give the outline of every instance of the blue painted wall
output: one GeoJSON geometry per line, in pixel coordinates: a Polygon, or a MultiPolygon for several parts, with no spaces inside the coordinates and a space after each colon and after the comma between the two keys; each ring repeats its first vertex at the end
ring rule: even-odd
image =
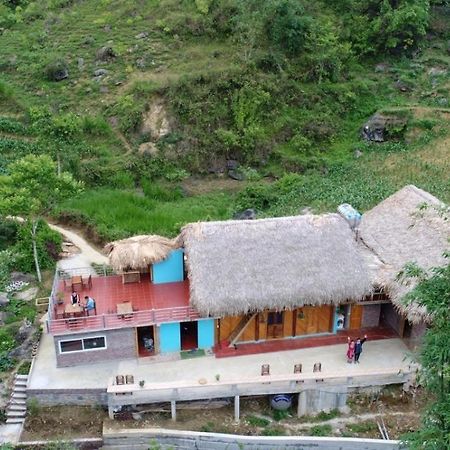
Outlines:
{"type": "Polygon", "coordinates": [[[181,346],[180,325],[177,321],[172,323],[164,323],[160,325],[160,333],[159,337],[160,343],[160,353],[176,352],[181,350],[181,346]]]}
{"type": "Polygon", "coordinates": [[[172,251],[168,257],[164,260],[152,266],[153,276],[153,283],[158,284],[172,282],[176,282],[183,281],[183,259],[184,253],[182,249],[178,249],[172,251]]]}
{"type": "Polygon", "coordinates": [[[201,349],[206,349],[210,348],[214,346],[214,336],[215,332],[214,323],[214,319],[207,319],[203,320],[198,320],[198,347],[201,349]]]}

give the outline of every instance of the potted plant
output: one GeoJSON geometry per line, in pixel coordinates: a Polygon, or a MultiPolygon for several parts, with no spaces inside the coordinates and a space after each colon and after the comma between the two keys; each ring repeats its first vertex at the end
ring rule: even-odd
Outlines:
{"type": "Polygon", "coordinates": [[[139,385],[142,389],[143,388],[145,384],[145,380],[141,380],[139,381],[139,385]]]}
{"type": "Polygon", "coordinates": [[[57,304],[60,305],[64,303],[64,293],[60,291],[56,294],[57,304]]]}

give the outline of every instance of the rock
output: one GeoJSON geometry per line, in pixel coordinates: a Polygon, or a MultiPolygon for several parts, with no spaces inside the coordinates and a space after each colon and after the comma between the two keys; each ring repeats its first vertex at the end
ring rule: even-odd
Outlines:
{"type": "Polygon", "coordinates": [[[444,97],[441,97],[436,100],[436,102],[441,106],[447,106],[449,102],[448,103],[448,99],[444,97]]]}
{"type": "Polygon", "coordinates": [[[384,73],[388,71],[389,69],[389,65],[386,63],[380,63],[376,65],[374,69],[376,73],[384,73]]]}
{"type": "Polygon", "coordinates": [[[108,71],[105,69],[98,69],[94,71],[94,76],[96,77],[100,77],[108,74],[108,71]]]}
{"type": "Polygon", "coordinates": [[[119,119],[115,116],[111,116],[107,118],[109,124],[114,128],[116,128],[119,124],[119,119]]]}
{"type": "Polygon", "coordinates": [[[236,170],[239,166],[239,164],[237,160],[227,160],[226,162],[226,166],[228,170],[236,170]]]}
{"type": "Polygon", "coordinates": [[[10,274],[10,278],[11,282],[17,282],[21,281],[25,283],[30,283],[35,281],[35,276],[31,274],[14,271],[10,274]]]}
{"type": "Polygon", "coordinates": [[[146,63],[144,59],[142,58],[138,58],[140,59],[137,59],[135,64],[137,68],[141,69],[145,69],[146,67],[146,63]]]}
{"type": "Polygon", "coordinates": [[[144,113],[144,115],[141,130],[141,134],[147,135],[151,136],[152,140],[156,141],[170,133],[170,126],[164,102],[163,98],[158,96],[154,98],[150,104],[148,112],[144,113]]]}
{"type": "Polygon", "coordinates": [[[379,142],[383,142],[388,139],[389,135],[389,130],[395,128],[397,134],[406,127],[407,123],[407,119],[405,118],[398,117],[394,115],[385,115],[377,113],[371,117],[362,128],[361,133],[362,138],[368,141],[379,142]]]}
{"type": "Polygon", "coordinates": [[[85,63],[84,59],[80,57],[81,58],[77,58],[77,65],[79,70],[82,71],[84,70],[84,63],[85,63]]]}
{"type": "Polygon", "coordinates": [[[428,70],[428,75],[432,77],[441,76],[446,74],[446,69],[441,68],[437,67],[433,67],[428,70]]]}
{"type": "Polygon", "coordinates": [[[233,217],[234,219],[239,220],[252,220],[256,219],[256,211],[253,209],[247,209],[243,211],[235,214],[233,217]]]}
{"type": "Polygon", "coordinates": [[[159,150],[154,142],[147,142],[140,145],[138,151],[140,155],[147,154],[152,156],[156,156],[159,152],[159,150]]]}
{"type": "Polygon", "coordinates": [[[243,181],[245,178],[243,174],[235,170],[228,170],[228,177],[235,180],[239,181],[243,181]]]}
{"type": "Polygon", "coordinates": [[[102,85],[99,89],[100,93],[104,94],[109,92],[109,90],[108,86],[102,85]]]}
{"type": "Polygon", "coordinates": [[[14,293],[14,298],[21,300],[27,301],[34,300],[39,292],[39,288],[37,287],[32,287],[25,290],[18,292],[14,293]]]}
{"type": "Polygon", "coordinates": [[[9,302],[8,294],[4,292],[0,292],[0,307],[4,306],[10,303],[9,302]]]}
{"type": "Polygon", "coordinates": [[[115,58],[116,54],[112,48],[113,47],[108,46],[104,46],[97,51],[96,55],[96,59],[100,61],[107,61],[115,58]]]}
{"type": "Polygon", "coordinates": [[[402,92],[407,92],[412,90],[410,85],[400,79],[396,81],[394,85],[395,87],[396,88],[402,92]]]}
{"type": "Polygon", "coordinates": [[[307,207],[300,209],[300,215],[309,215],[313,214],[313,212],[312,208],[308,207],[307,207]]]}
{"type": "Polygon", "coordinates": [[[363,152],[361,150],[357,149],[354,152],[354,156],[356,159],[360,158],[363,154],[363,152]]]}
{"type": "Polygon", "coordinates": [[[95,38],[91,36],[87,36],[83,39],[82,43],[85,45],[89,45],[89,46],[94,44],[95,42],[95,38]]]}
{"type": "Polygon", "coordinates": [[[24,319],[19,329],[16,334],[16,341],[20,343],[22,343],[26,341],[30,336],[32,334],[33,330],[32,324],[26,319],[24,319]]]}
{"type": "Polygon", "coordinates": [[[6,313],[4,311],[0,311],[0,324],[1,326],[5,324],[6,313]]]}
{"type": "Polygon", "coordinates": [[[106,32],[110,32],[112,29],[111,25],[107,24],[103,27],[103,30],[106,32]]]}
{"type": "Polygon", "coordinates": [[[208,173],[211,174],[223,174],[225,170],[224,167],[220,166],[210,166],[208,169],[208,173]]]}
{"type": "Polygon", "coordinates": [[[148,37],[149,35],[149,33],[147,32],[142,32],[138,34],[134,37],[137,39],[144,39],[148,37]]]}

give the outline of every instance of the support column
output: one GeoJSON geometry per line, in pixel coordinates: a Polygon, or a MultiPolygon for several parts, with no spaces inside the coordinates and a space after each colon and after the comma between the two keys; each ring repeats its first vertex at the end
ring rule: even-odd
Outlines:
{"type": "Polygon", "coordinates": [[[240,420],[240,399],[239,395],[236,395],[234,398],[234,418],[236,423],[238,423],[240,420]]]}
{"type": "Polygon", "coordinates": [[[298,395],[298,401],[297,416],[300,417],[307,414],[307,391],[303,390],[305,391],[300,391],[298,395]]]}
{"type": "Polygon", "coordinates": [[[176,421],[176,402],[177,401],[173,400],[171,402],[171,417],[173,421],[176,421]]]}
{"type": "Polygon", "coordinates": [[[114,418],[114,414],[113,407],[112,405],[108,405],[108,412],[109,418],[113,420],[114,418]]]}

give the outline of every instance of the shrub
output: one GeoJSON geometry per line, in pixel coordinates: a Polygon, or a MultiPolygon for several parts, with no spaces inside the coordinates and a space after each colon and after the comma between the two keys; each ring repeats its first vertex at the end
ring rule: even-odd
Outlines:
{"type": "Polygon", "coordinates": [[[36,417],[39,414],[40,410],[40,405],[37,399],[36,398],[32,398],[27,401],[27,407],[28,415],[32,417],[36,417]]]}
{"type": "Polygon", "coordinates": [[[250,416],[246,417],[246,420],[250,425],[258,427],[265,427],[270,424],[270,421],[267,419],[255,416],[250,416]]]}
{"type": "Polygon", "coordinates": [[[327,436],[331,434],[332,432],[332,428],[330,425],[324,424],[326,425],[319,425],[313,426],[310,430],[310,435],[313,436],[327,436]]]}
{"type": "Polygon", "coordinates": [[[18,230],[19,225],[17,221],[0,218],[0,251],[4,250],[9,247],[13,245],[16,241],[18,230]]]}

